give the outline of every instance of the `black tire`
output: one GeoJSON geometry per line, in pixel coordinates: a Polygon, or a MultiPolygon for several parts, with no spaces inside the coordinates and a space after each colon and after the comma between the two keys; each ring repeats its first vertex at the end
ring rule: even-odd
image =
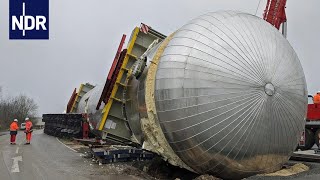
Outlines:
{"type": "Polygon", "coordinates": [[[315,143],[319,148],[319,141],[320,129],[318,129],[315,133],[314,137],[315,143]]]}
{"type": "Polygon", "coordinates": [[[309,129],[305,129],[305,146],[298,146],[298,149],[304,150],[308,150],[312,148],[312,147],[315,143],[314,133],[309,129]]]}

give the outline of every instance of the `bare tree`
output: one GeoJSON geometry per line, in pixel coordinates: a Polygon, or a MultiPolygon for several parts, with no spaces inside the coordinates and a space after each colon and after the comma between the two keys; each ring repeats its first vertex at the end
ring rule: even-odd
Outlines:
{"type": "Polygon", "coordinates": [[[19,95],[19,96],[8,98],[4,98],[0,99],[0,129],[2,126],[2,129],[6,129],[12,121],[14,119],[18,119],[19,123],[24,122],[25,117],[29,117],[31,121],[35,124],[36,118],[38,107],[38,106],[33,99],[28,97],[25,95],[19,95]]]}

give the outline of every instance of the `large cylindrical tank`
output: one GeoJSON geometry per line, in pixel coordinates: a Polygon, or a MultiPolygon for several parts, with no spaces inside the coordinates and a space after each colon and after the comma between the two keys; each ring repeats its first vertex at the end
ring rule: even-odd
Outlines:
{"type": "MultiPolygon", "coordinates": [[[[139,79],[132,75],[127,80],[127,89],[123,96],[125,117],[132,135],[136,143],[140,143],[144,148],[157,153],[173,164],[201,174],[206,173],[229,179],[237,179],[260,173],[272,172],[279,169],[288,159],[297,146],[300,135],[304,128],[307,100],[306,82],[302,67],[294,50],[278,30],[262,19],[249,14],[232,11],[221,11],[200,16],[186,24],[148,52],[147,57],[147,65],[139,79]]],[[[79,111],[90,113],[90,126],[97,129],[102,115],[102,110],[96,111],[95,107],[101,93],[102,87],[96,87],[83,97],[79,105],[79,111]]]]}
{"type": "Polygon", "coordinates": [[[91,130],[95,130],[99,128],[98,127],[100,121],[102,117],[102,109],[96,110],[97,102],[98,102],[104,86],[98,85],[81,97],[78,108],[77,109],[77,113],[84,113],[88,114],[89,119],[89,126],[91,130]]]}
{"type": "Polygon", "coordinates": [[[131,99],[131,104],[127,106],[129,122],[139,122],[139,126],[133,129],[143,138],[144,147],[160,154],[173,164],[181,166],[196,172],[213,174],[223,178],[234,179],[246,177],[254,174],[274,171],[280,168],[288,159],[297,146],[300,135],[304,128],[304,123],[307,101],[307,95],[305,77],[299,60],[294,50],[278,30],[262,19],[249,14],[231,11],[223,11],[203,15],[189,22],[170,36],[152,51],[148,54],[148,65],[143,74],[139,79],[132,78],[129,82],[131,89],[126,98],[131,99]]]}

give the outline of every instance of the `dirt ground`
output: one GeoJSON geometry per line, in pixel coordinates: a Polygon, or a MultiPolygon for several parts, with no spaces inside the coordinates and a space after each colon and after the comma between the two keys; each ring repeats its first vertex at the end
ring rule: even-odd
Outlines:
{"type": "MultiPolygon", "coordinates": [[[[184,169],[171,165],[167,162],[163,161],[161,157],[156,157],[152,160],[148,161],[124,162],[122,163],[120,162],[116,163],[99,165],[98,162],[93,161],[91,154],[88,147],[81,144],[75,141],[65,140],[61,140],[64,144],[68,146],[78,152],[85,162],[89,163],[93,166],[97,166],[97,173],[102,173],[116,175],[130,175],[138,177],[142,179],[161,179],[184,180],[193,180],[191,179],[200,180],[218,180],[220,179],[210,175],[199,175],[184,169]]],[[[300,163],[290,163],[281,170],[277,172],[269,174],[263,174],[251,177],[248,179],[256,179],[271,177],[275,178],[278,177],[289,176],[309,170],[309,167],[304,164],[300,163]]]]}
{"type": "Polygon", "coordinates": [[[99,165],[97,162],[92,161],[91,155],[89,152],[89,147],[83,145],[75,141],[66,140],[60,139],[63,143],[78,152],[80,155],[86,162],[98,167],[100,170],[96,173],[116,174],[115,175],[121,174],[132,175],[140,177],[143,179],[159,179],[186,180],[190,180],[194,179],[199,180],[218,180],[218,178],[208,175],[203,175],[201,176],[185,169],[170,165],[168,162],[163,161],[161,157],[156,157],[149,161],[121,162],[116,163],[99,165]]]}

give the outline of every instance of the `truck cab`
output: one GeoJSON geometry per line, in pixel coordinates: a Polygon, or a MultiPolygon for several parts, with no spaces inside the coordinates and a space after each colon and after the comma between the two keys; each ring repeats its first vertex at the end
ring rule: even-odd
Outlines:
{"type": "Polygon", "coordinates": [[[308,95],[308,104],[306,121],[305,130],[301,138],[298,148],[302,150],[306,150],[311,149],[314,144],[316,144],[319,148],[320,132],[320,104],[314,104],[312,95],[308,95]]]}
{"type": "Polygon", "coordinates": [[[311,121],[319,123],[320,121],[320,104],[314,104],[313,100],[313,96],[312,95],[308,95],[308,105],[307,118],[307,122],[313,122],[311,121]]]}

